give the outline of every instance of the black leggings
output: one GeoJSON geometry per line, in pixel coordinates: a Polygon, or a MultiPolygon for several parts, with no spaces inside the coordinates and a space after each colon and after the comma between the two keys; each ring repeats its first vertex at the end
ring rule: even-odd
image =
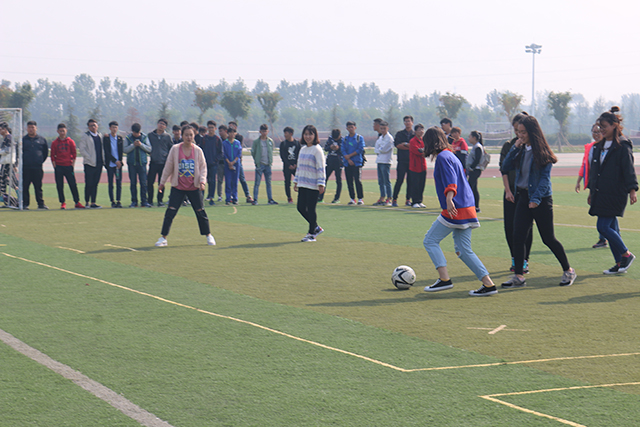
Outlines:
{"type": "Polygon", "coordinates": [[[298,187],[298,194],[297,209],[309,224],[309,234],[314,234],[317,226],[317,221],[316,206],[318,201],[319,191],[301,187],[298,187]]]}
{"type": "Polygon", "coordinates": [[[478,169],[474,169],[470,171],[469,170],[468,181],[475,199],[475,207],[479,209],[480,196],[478,190],[478,180],[481,175],[482,171],[478,169]]]}
{"type": "MultiPolygon", "coordinates": [[[[515,259],[514,252],[514,224],[516,205],[515,201],[513,202],[506,199],[506,194],[503,194],[503,218],[505,235],[509,249],[511,257],[515,259]]],[[[532,243],[532,227],[530,227],[525,242],[525,254],[524,259],[529,260],[532,243]]]]}
{"type": "Polygon", "coordinates": [[[516,205],[514,223],[514,248],[515,274],[523,275],[523,265],[525,257],[525,244],[527,235],[532,227],[533,220],[535,220],[540,236],[544,244],[550,249],[562,266],[563,271],[569,270],[570,266],[566,254],[562,245],[556,238],[554,234],[553,213],[553,202],[551,196],[544,197],[536,208],[529,208],[529,196],[527,190],[518,189],[515,199],[516,205]]]}
{"type": "Polygon", "coordinates": [[[189,191],[181,190],[172,187],[169,198],[169,204],[165,214],[161,234],[163,236],[168,236],[173,220],[186,197],[188,198],[196,215],[201,235],[206,235],[210,234],[210,230],[209,221],[203,206],[203,195],[202,191],[198,190],[189,191]]]}

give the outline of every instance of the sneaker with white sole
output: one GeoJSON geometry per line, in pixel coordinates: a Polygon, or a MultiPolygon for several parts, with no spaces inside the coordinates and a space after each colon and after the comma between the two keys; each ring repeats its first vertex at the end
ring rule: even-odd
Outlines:
{"type": "Polygon", "coordinates": [[[451,279],[447,280],[448,281],[443,281],[439,278],[433,285],[425,287],[424,290],[426,292],[433,292],[451,289],[453,288],[453,285],[451,279]]]}
{"type": "Polygon", "coordinates": [[[620,266],[619,271],[622,272],[626,272],[636,258],[634,254],[630,253],[629,257],[622,256],[620,263],[620,266]]]}
{"type": "Polygon", "coordinates": [[[211,246],[217,245],[216,244],[216,242],[214,238],[210,233],[207,237],[207,244],[211,246]]]}
{"type": "Polygon", "coordinates": [[[574,269],[571,269],[564,272],[560,283],[559,286],[571,286],[574,282],[577,277],[577,275],[574,269]]]}
{"type": "Polygon", "coordinates": [[[524,279],[520,279],[515,275],[512,277],[507,281],[501,284],[502,289],[503,288],[509,288],[524,287],[526,286],[526,282],[524,279]]]}
{"type": "Polygon", "coordinates": [[[315,242],[316,240],[315,236],[312,234],[308,234],[303,238],[300,240],[303,242],[315,242]]]}
{"type": "Polygon", "coordinates": [[[609,269],[603,271],[603,274],[610,275],[622,273],[624,273],[627,271],[620,271],[620,264],[618,263],[617,262],[614,266],[609,269]]]}
{"type": "Polygon", "coordinates": [[[168,245],[167,240],[166,238],[162,237],[161,236],[155,244],[156,247],[165,247],[168,245]]]}
{"type": "Polygon", "coordinates": [[[482,287],[476,290],[469,291],[469,295],[472,296],[490,296],[498,293],[497,289],[495,285],[491,287],[486,287],[484,284],[482,287]]]}
{"type": "Polygon", "coordinates": [[[316,237],[325,231],[324,230],[322,227],[318,226],[317,226],[314,231],[314,236],[316,237]]]}
{"type": "Polygon", "coordinates": [[[364,203],[363,199],[359,199],[357,203],[357,205],[364,205],[364,203]]]}

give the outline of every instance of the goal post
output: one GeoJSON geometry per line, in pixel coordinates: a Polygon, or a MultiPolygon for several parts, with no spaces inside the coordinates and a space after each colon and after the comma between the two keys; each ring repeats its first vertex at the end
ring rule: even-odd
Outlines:
{"type": "Polygon", "coordinates": [[[7,122],[9,134],[5,137],[0,134],[0,208],[23,209],[23,187],[22,170],[23,166],[22,151],[22,133],[23,129],[22,122],[22,109],[18,108],[0,108],[0,122],[7,122]]]}

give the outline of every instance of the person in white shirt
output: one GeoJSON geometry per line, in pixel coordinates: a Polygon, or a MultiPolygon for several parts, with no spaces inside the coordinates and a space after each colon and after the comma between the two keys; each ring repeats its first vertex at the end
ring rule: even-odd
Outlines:
{"type": "Polygon", "coordinates": [[[392,206],[392,192],[390,178],[391,159],[394,146],[394,138],[388,133],[388,122],[382,120],[379,124],[380,135],[376,142],[374,151],[377,156],[376,162],[377,166],[378,183],[380,188],[380,199],[373,206],[392,206]]]}

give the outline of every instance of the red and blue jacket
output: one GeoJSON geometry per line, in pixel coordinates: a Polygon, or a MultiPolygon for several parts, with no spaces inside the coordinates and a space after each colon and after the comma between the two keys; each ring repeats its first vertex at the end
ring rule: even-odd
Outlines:
{"type": "Polygon", "coordinates": [[[461,229],[470,228],[476,228],[480,226],[476,213],[475,206],[475,200],[471,189],[469,185],[461,161],[448,149],[438,153],[435,163],[434,170],[434,178],[437,194],[442,210],[439,220],[448,227],[461,229]],[[446,198],[448,192],[454,192],[453,202],[457,210],[457,215],[452,218],[449,214],[447,208],[446,198]]]}

